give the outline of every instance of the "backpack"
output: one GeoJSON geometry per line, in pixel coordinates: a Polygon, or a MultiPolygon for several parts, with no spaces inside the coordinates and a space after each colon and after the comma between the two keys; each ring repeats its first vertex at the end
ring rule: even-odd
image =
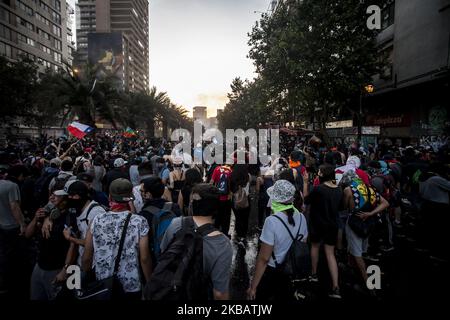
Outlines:
{"type": "Polygon", "coordinates": [[[34,188],[34,195],[35,199],[38,199],[40,206],[44,206],[48,202],[49,196],[49,187],[50,183],[54,177],[55,179],[58,174],[58,170],[54,172],[44,172],[44,173],[41,177],[36,180],[34,188]]]}
{"type": "Polygon", "coordinates": [[[151,279],[146,285],[144,291],[144,299],[151,300],[177,301],[196,300],[207,300],[209,296],[210,286],[209,280],[203,271],[203,238],[213,231],[217,231],[212,224],[206,224],[197,228],[192,217],[183,217],[181,221],[182,227],[175,235],[167,249],[161,254],[159,262],[153,272],[151,279]]]}
{"type": "Polygon", "coordinates": [[[220,168],[220,175],[218,183],[216,185],[219,191],[219,194],[224,195],[228,195],[229,193],[229,181],[230,171],[227,169],[220,168]]]}
{"type": "Polygon", "coordinates": [[[275,254],[276,253],[272,252],[272,257],[275,263],[277,270],[290,278],[291,281],[297,281],[305,279],[310,275],[311,271],[311,267],[310,252],[309,247],[307,243],[302,241],[304,237],[304,235],[300,233],[302,224],[302,217],[300,214],[300,219],[299,228],[295,238],[284,221],[278,216],[274,215],[272,216],[276,218],[281,221],[284,226],[288,232],[292,240],[292,243],[285,257],[284,261],[280,264],[276,259],[275,254]]]}
{"type": "Polygon", "coordinates": [[[58,176],[54,178],[55,182],[53,186],[53,190],[60,190],[64,189],[65,184],[68,182],[71,177],[74,177],[71,175],[67,174],[61,177],[59,174],[58,176]]]}
{"type": "Polygon", "coordinates": [[[355,206],[355,211],[363,211],[368,212],[372,210],[376,207],[379,202],[379,195],[372,186],[368,186],[364,184],[362,180],[358,178],[351,181],[350,186],[355,206]]]}
{"type": "Polygon", "coordinates": [[[89,223],[90,223],[88,219],[90,212],[94,209],[92,208],[98,207],[102,207],[106,212],[107,210],[107,208],[106,208],[100,204],[96,202],[92,203],[91,203],[86,214],[86,216],[85,218],[80,220],[80,222],[85,222],[89,228],[89,223]]]}
{"type": "Polygon", "coordinates": [[[384,188],[384,190],[382,194],[382,197],[390,202],[395,196],[396,190],[395,185],[395,181],[391,174],[387,175],[386,175],[378,174],[380,175],[375,175],[374,178],[378,178],[382,179],[384,188]]]}
{"type": "Polygon", "coordinates": [[[355,203],[355,208],[349,216],[347,223],[351,230],[360,238],[365,239],[374,231],[377,225],[381,223],[379,215],[372,216],[365,220],[363,220],[355,214],[358,212],[368,212],[372,210],[379,202],[379,196],[376,192],[374,188],[366,185],[360,180],[360,184],[358,181],[352,181],[351,188],[353,196],[355,203]]]}
{"type": "Polygon", "coordinates": [[[303,182],[304,184],[302,173],[303,166],[301,166],[293,168],[297,173],[295,180],[295,186],[297,191],[303,192],[303,182]]]}
{"type": "Polygon", "coordinates": [[[151,230],[152,232],[150,242],[151,240],[151,248],[153,252],[156,259],[158,259],[160,255],[160,245],[166,231],[168,227],[172,221],[176,216],[172,209],[174,204],[171,202],[166,202],[162,209],[152,206],[150,206],[143,209],[143,211],[148,212],[151,216],[151,230]]]}
{"type": "Polygon", "coordinates": [[[238,189],[233,195],[233,202],[236,209],[244,209],[249,207],[248,195],[245,189],[241,186],[240,185],[238,189]]]}

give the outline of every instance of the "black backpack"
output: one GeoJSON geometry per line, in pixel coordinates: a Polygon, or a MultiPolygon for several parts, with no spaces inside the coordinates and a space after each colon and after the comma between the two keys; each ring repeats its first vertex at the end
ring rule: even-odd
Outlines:
{"type": "Polygon", "coordinates": [[[166,202],[162,208],[160,208],[153,206],[144,207],[142,211],[142,215],[146,218],[151,228],[151,232],[149,235],[150,248],[152,251],[155,259],[159,259],[160,253],[160,245],[167,229],[171,223],[173,219],[177,217],[173,210],[175,204],[171,202],[166,202]]]}
{"type": "Polygon", "coordinates": [[[60,190],[64,189],[65,186],[69,179],[73,177],[73,175],[66,174],[66,175],[61,176],[59,175],[54,178],[55,184],[54,182],[53,190],[60,190]]]}
{"type": "Polygon", "coordinates": [[[212,224],[205,224],[200,227],[196,227],[192,217],[182,217],[182,227],[175,235],[167,249],[161,254],[159,262],[144,290],[144,295],[145,299],[150,300],[184,301],[188,300],[203,301],[208,301],[210,289],[210,278],[203,273],[203,238],[212,232],[217,231],[212,224]]]}
{"type": "Polygon", "coordinates": [[[50,173],[45,173],[40,177],[36,180],[34,187],[34,196],[39,202],[39,206],[43,206],[48,203],[49,195],[49,186],[52,179],[57,177],[58,173],[57,170],[56,172],[50,173]]]}
{"type": "Polygon", "coordinates": [[[282,263],[278,263],[275,256],[274,252],[272,252],[272,257],[275,263],[277,270],[290,278],[291,281],[300,281],[305,279],[309,277],[311,273],[311,267],[310,252],[309,247],[307,243],[302,241],[305,235],[300,234],[302,222],[302,216],[300,216],[299,228],[295,238],[284,221],[279,217],[275,215],[272,216],[276,218],[281,221],[284,226],[288,232],[292,240],[292,243],[282,263]]]}
{"type": "Polygon", "coordinates": [[[88,227],[89,227],[90,222],[88,218],[89,218],[90,212],[96,207],[100,207],[104,209],[106,211],[108,211],[108,208],[106,208],[100,204],[96,202],[92,202],[89,206],[88,210],[86,214],[86,217],[80,220],[80,222],[85,222],[88,227]]]}

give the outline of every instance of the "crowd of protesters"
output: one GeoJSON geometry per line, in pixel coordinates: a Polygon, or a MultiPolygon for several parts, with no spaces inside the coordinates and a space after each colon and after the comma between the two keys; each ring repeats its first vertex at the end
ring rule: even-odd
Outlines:
{"type": "Polygon", "coordinates": [[[403,228],[402,218],[411,212],[404,207],[417,208],[418,240],[422,249],[428,252],[431,259],[449,261],[444,240],[444,229],[448,224],[450,182],[449,177],[450,154],[448,145],[435,149],[417,146],[406,147],[381,145],[362,148],[356,144],[327,146],[316,139],[302,145],[295,144],[283,145],[281,156],[267,164],[193,164],[185,155],[171,155],[172,144],[136,138],[130,139],[111,134],[88,137],[80,141],[64,137],[54,139],[44,138],[19,145],[8,144],[0,153],[0,297],[51,300],[73,296],[66,288],[67,270],[72,264],[80,267],[83,288],[90,283],[116,276],[122,286],[120,299],[169,299],[180,298],[229,299],[233,251],[232,241],[244,250],[252,228],[260,234],[259,252],[247,294],[249,299],[298,299],[292,277],[281,270],[292,250],[307,250],[305,278],[296,280],[314,284],[323,281],[318,270],[319,257],[324,254],[330,277],[328,297],[336,299],[345,298],[341,292],[340,264],[352,269],[360,286],[370,295],[376,295],[376,290],[366,289],[367,261],[376,261],[376,255],[395,250],[393,236],[403,228]],[[190,270],[184,270],[183,259],[187,259],[186,252],[190,252],[190,270]],[[257,215],[257,225],[249,225],[251,211],[257,215]],[[176,281],[184,293],[174,292],[170,284],[176,281]],[[230,234],[231,217],[234,216],[234,234],[230,234]],[[207,292],[197,292],[204,287],[207,292]]]}

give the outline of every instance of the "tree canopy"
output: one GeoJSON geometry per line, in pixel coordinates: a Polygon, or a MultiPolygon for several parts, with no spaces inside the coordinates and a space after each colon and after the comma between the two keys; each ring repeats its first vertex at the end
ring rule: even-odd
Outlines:
{"type": "Polygon", "coordinates": [[[366,13],[367,5],[361,1],[347,0],[289,0],[281,2],[272,15],[264,14],[249,33],[250,57],[254,62],[258,76],[256,80],[237,83],[235,79],[231,86],[231,98],[224,111],[221,125],[228,125],[235,119],[234,125],[245,127],[248,123],[247,118],[236,114],[251,115],[253,123],[277,121],[281,123],[290,122],[311,122],[315,119],[323,129],[326,123],[334,118],[357,109],[359,96],[364,85],[371,82],[372,77],[384,66],[376,47],[376,32],[369,30],[365,24],[368,17],[366,13]]]}
{"type": "Polygon", "coordinates": [[[166,92],[160,92],[154,87],[145,92],[127,92],[119,90],[114,86],[115,79],[110,78],[98,79],[96,69],[88,65],[82,70],[74,70],[68,67],[57,72],[47,69],[45,73],[38,75],[38,69],[32,60],[9,61],[0,56],[0,86],[1,100],[0,121],[10,123],[14,120],[20,119],[25,123],[39,127],[52,126],[63,126],[65,123],[74,119],[94,127],[97,119],[110,123],[115,129],[120,126],[146,130],[151,138],[155,131],[155,121],[159,121],[163,125],[166,135],[169,128],[175,129],[179,127],[190,128],[192,122],[189,118],[185,109],[172,103],[166,92]]]}

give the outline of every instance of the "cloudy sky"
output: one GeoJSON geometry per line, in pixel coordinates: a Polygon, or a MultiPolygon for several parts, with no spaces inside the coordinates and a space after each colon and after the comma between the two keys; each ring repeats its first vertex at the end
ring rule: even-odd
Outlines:
{"type": "Polygon", "coordinates": [[[150,0],[150,83],[162,91],[166,91],[172,100],[190,110],[193,106],[200,105],[208,106],[208,115],[214,116],[217,108],[223,108],[227,101],[226,95],[229,90],[232,79],[238,76],[251,79],[254,77],[254,68],[251,60],[246,58],[249,48],[247,44],[248,38],[247,34],[260,16],[256,11],[266,11],[270,0],[150,0]]]}
{"type": "MultiPolygon", "coordinates": [[[[173,102],[190,110],[197,105],[203,105],[208,107],[208,116],[215,116],[217,108],[223,108],[227,101],[226,95],[229,90],[232,79],[238,76],[244,79],[252,79],[254,75],[254,68],[251,60],[246,57],[249,51],[247,34],[261,15],[255,11],[266,12],[269,6],[270,0],[150,0],[150,80],[151,86],[156,86],[158,90],[167,92],[173,102]]],[[[67,0],[70,4],[74,5],[75,0],[67,0]]]]}

